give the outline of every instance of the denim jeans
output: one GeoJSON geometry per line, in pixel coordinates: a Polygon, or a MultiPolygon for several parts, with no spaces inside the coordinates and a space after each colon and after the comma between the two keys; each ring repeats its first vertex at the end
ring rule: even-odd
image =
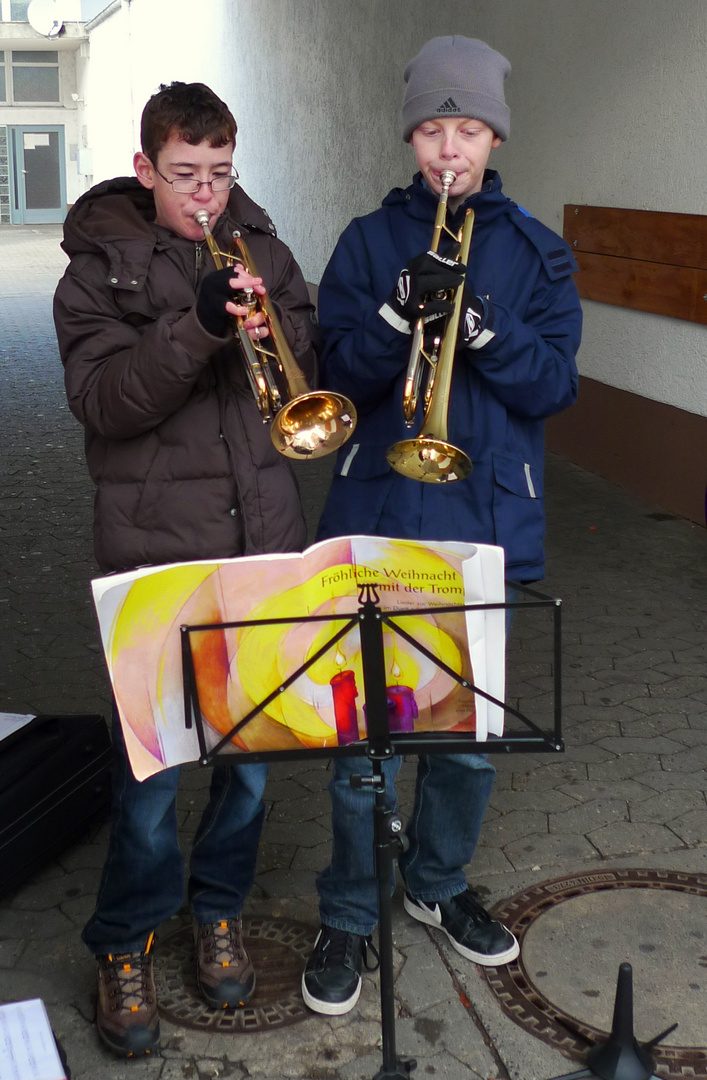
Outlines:
{"type": "MultiPolygon", "coordinates": [[[[406,829],[410,847],[399,859],[400,870],[408,891],[417,899],[428,901],[444,899],[464,891],[467,885],[463,867],[472,860],[495,775],[495,767],[480,754],[436,754],[419,757],[414,807],[406,829]]],[[[317,879],[322,923],[336,928],[363,935],[371,934],[378,920],[377,882],[374,866],[374,793],[365,789],[351,789],[349,779],[352,774],[370,775],[372,768],[368,758],[336,758],[334,764],[334,775],[329,786],[333,813],[333,839],[331,864],[317,879]]],[[[382,764],[386,782],[386,804],[388,809],[397,810],[397,797],[393,783],[403,760],[398,756],[382,764]]]]}
{"type": "MultiPolygon", "coordinates": [[[[149,933],[179,910],[184,900],[184,859],[177,840],[176,796],[180,767],[172,767],[141,782],[135,780],[127,758],[120,723],[115,716],[112,731],[114,755],[112,819],[108,853],[96,903],[96,909],[83,931],[83,939],[94,954],[142,951],[149,933]]],[[[264,812],[262,797],[268,769],[264,764],[214,766],[209,801],[198,828],[191,852],[188,897],[196,922],[205,923],[238,916],[252,886],[264,812]]]]}
{"type": "MultiPolygon", "coordinates": [[[[410,848],[397,860],[406,888],[415,899],[430,901],[446,899],[465,890],[467,883],[463,868],[472,860],[497,771],[483,754],[438,754],[419,757],[413,811],[405,829],[410,848]]],[[[321,921],[328,926],[363,935],[371,934],[378,920],[378,889],[374,861],[374,794],[368,789],[351,789],[350,778],[354,774],[371,775],[372,767],[368,758],[336,758],[329,788],[332,804],[332,859],[329,866],[317,879],[321,921]]],[[[403,759],[397,756],[382,764],[386,787],[386,808],[397,811],[397,795],[393,785],[403,759]]],[[[506,593],[507,602],[517,601],[518,591],[509,587],[506,593]]],[[[513,620],[514,608],[506,610],[506,635],[513,620]]]]}

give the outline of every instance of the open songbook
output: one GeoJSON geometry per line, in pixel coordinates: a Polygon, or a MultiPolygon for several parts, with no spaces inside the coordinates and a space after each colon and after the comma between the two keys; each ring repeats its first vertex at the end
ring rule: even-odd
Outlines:
{"type": "Polygon", "coordinates": [[[500,547],[449,542],[427,542],[356,536],[326,540],[300,553],[184,563],[148,568],[97,579],[92,584],[105,654],[133,770],[140,780],[162,769],[200,757],[196,731],[186,727],[181,627],[187,626],[193,672],[203,728],[212,747],[251,713],[255,713],[231,738],[227,749],[240,753],[335,747],[366,739],[366,711],[359,631],[355,624],[327,648],[327,644],[357,612],[362,586],[372,585],[382,610],[391,615],[394,626],[384,626],[384,647],[390,731],[448,731],[473,733],[479,741],[503,731],[503,708],[455,680],[455,674],[502,703],[504,699],[505,643],[504,608],[448,611],[449,606],[504,603],[504,558],[500,547]],[[257,708],[318,652],[318,659],[261,709],[257,708]],[[319,621],[302,621],[311,616],[327,617],[319,621]]]}

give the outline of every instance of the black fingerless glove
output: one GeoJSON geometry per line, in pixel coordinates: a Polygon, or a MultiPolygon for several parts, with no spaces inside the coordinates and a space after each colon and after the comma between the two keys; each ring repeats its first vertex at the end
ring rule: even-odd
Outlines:
{"type": "Polygon", "coordinates": [[[230,316],[225,309],[226,303],[234,299],[234,290],[230,287],[229,282],[234,275],[234,268],[224,268],[208,274],[202,281],[196,304],[196,315],[203,328],[209,333],[215,336],[221,337],[225,334],[230,316]]]}
{"type": "Polygon", "coordinates": [[[401,270],[396,287],[387,301],[387,306],[399,320],[412,324],[420,317],[429,322],[451,311],[452,306],[449,300],[436,297],[436,293],[457,288],[461,282],[466,269],[464,265],[429,250],[413,258],[407,266],[401,270]]]}
{"type": "Polygon", "coordinates": [[[477,350],[481,348],[491,340],[495,335],[493,331],[493,309],[487,298],[472,293],[469,289],[465,288],[463,298],[458,334],[458,342],[461,346],[477,350]]]}

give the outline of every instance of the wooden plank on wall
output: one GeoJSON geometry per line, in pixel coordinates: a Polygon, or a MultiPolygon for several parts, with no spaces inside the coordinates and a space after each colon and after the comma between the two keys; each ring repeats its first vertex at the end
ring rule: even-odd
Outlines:
{"type": "Polygon", "coordinates": [[[625,488],[651,504],[705,526],[707,477],[707,416],[698,415],[580,376],[578,403],[546,422],[547,445],[549,450],[566,457],[581,467],[625,488]]]}
{"type": "Polygon", "coordinates": [[[564,226],[563,235],[573,250],[680,266],[707,269],[707,216],[700,215],[625,209],[610,207],[567,205],[564,209],[564,226]]]}
{"type": "Polygon", "coordinates": [[[700,323],[707,325],[707,270],[670,266],[664,264],[576,252],[575,257],[580,269],[575,279],[580,296],[593,300],[700,323]]]}
{"type": "Polygon", "coordinates": [[[572,248],[579,267],[576,282],[580,296],[597,301],[701,323],[707,325],[707,217],[698,215],[570,205],[565,207],[564,236],[572,248]]]}

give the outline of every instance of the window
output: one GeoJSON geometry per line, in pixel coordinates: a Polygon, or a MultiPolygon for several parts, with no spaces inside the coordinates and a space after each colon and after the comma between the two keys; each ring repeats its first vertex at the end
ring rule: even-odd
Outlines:
{"type": "Polygon", "coordinates": [[[41,103],[60,102],[59,85],[58,51],[12,51],[12,77],[13,99],[14,103],[41,103]]]}
{"type": "Polygon", "coordinates": [[[0,102],[4,102],[7,100],[6,87],[5,65],[4,60],[4,53],[0,50],[0,102]]]}
{"type": "Polygon", "coordinates": [[[0,0],[0,18],[4,21],[27,21],[27,11],[29,6],[30,0],[0,0]]]}

